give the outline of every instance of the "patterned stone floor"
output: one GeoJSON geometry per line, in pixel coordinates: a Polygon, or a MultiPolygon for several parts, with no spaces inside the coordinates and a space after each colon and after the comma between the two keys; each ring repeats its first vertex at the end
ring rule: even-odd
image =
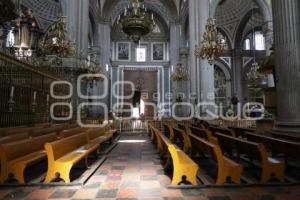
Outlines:
{"type": "Polygon", "coordinates": [[[143,199],[146,200],[240,200],[300,200],[300,186],[282,187],[273,187],[268,188],[264,187],[259,188],[255,187],[244,188],[210,189],[188,189],[184,190],[172,189],[167,189],[166,185],[170,184],[170,179],[165,175],[158,157],[151,143],[146,135],[123,135],[118,145],[108,156],[106,161],[84,187],[36,187],[14,188],[0,188],[0,200],[9,199],[40,200],[45,199],[68,199],[79,200],[104,199],[108,200],[112,199],[127,200],[143,199]]]}

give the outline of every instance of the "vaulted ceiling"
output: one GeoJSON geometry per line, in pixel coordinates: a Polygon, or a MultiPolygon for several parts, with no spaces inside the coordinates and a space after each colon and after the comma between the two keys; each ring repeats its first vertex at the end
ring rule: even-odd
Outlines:
{"type": "MultiPolygon", "coordinates": [[[[144,0],[146,7],[152,11],[159,15],[164,19],[167,24],[169,24],[173,21],[179,20],[178,19],[178,9],[180,0],[144,0]]],[[[101,2],[102,6],[102,17],[106,19],[111,19],[113,23],[117,16],[123,12],[125,7],[130,3],[130,0],[104,0],[101,2]]]]}

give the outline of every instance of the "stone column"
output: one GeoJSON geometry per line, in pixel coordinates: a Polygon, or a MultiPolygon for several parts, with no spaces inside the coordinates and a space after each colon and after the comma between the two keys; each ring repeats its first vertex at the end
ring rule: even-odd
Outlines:
{"type": "Polygon", "coordinates": [[[294,130],[299,132],[300,128],[300,88],[299,90],[300,82],[300,17],[300,0],[272,0],[274,28],[275,50],[275,61],[277,80],[277,115],[276,127],[277,129],[293,131],[294,130]]]}
{"type": "Polygon", "coordinates": [[[242,49],[240,48],[235,48],[233,51],[233,56],[232,54],[233,62],[233,80],[232,78],[233,84],[233,93],[232,95],[237,97],[238,98],[240,103],[243,104],[245,100],[244,98],[243,89],[243,83],[244,85],[243,76],[243,68],[242,53],[242,49]]]}
{"type": "Polygon", "coordinates": [[[263,30],[263,32],[265,39],[266,52],[266,56],[269,56],[271,52],[270,50],[273,44],[274,44],[273,29],[273,25],[272,21],[267,21],[269,22],[265,22],[262,28],[263,30]]]}
{"type": "Polygon", "coordinates": [[[63,0],[62,2],[63,14],[67,17],[66,22],[67,20],[67,29],[69,33],[70,37],[70,39],[76,43],[77,52],[78,54],[82,51],[83,55],[87,56],[88,50],[88,35],[89,13],[89,1],[85,0],[63,0]]]}
{"type": "MultiPolygon", "coordinates": [[[[172,65],[175,73],[175,69],[179,61],[179,57],[180,39],[180,23],[178,22],[171,22],[170,31],[170,68],[172,65]]],[[[171,81],[171,88],[173,95],[173,102],[175,102],[177,93],[181,92],[180,89],[181,82],[175,82],[171,81]]]]}
{"type": "Polygon", "coordinates": [[[214,68],[207,63],[209,61],[196,58],[194,51],[195,51],[195,47],[200,45],[202,40],[203,35],[209,14],[209,0],[189,0],[189,6],[190,40],[190,77],[191,79],[190,84],[190,89],[191,93],[196,93],[197,95],[198,102],[202,102],[207,101],[211,102],[214,98],[214,68]]]}
{"type": "Polygon", "coordinates": [[[180,23],[178,22],[172,22],[170,28],[170,59],[171,65],[176,66],[179,60],[179,56],[180,40],[180,23]]]}

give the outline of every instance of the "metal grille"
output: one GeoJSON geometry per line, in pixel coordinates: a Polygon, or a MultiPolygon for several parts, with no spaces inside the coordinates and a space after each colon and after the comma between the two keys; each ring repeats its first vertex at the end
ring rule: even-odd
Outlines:
{"type": "MultiPolygon", "coordinates": [[[[50,86],[53,81],[60,80],[59,76],[50,75],[51,71],[48,69],[39,70],[36,66],[32,66],[17,60],[12,57],[2,53],[0,53],[0,104],[0,126],[3,127],[29,125],[36,123],[50,122],[49,113],[49,106],[55,101],[50,98],[50,86]],[[49,101],[47,101],[47,96],[49,96],[49,101]],[[48,71],[50,73],[44,73],[48,71]]],[[[58,94],[66,94],[67,90],[63,86],[56,89],[58,94]]],[[[62,112],[60,109],[56,109],[56,112],[62,112]]],[[[55,114],[60,115],[60,113],[55,114]]]]}

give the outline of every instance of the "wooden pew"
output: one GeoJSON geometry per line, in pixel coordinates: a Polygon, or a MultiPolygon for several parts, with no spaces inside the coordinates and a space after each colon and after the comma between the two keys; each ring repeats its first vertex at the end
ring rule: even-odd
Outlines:
{"type": "Polygon", "coordinates": [[[245,155],[249,158],[251,163],[253,163],[254,159],[260,162],[261,168],[262,168],[261,183],[265,183],[271,179],[272,174],[274,174],[276,178],[282,182],[284,181],[284,175],[285,165],[284,163],[270,157],[269,156],[265,147],[263,144],[259,143],[252,142],[226,135],[218,133],[217,132],[216,136],[223,151],[227,152],[227,153],[231,154],[232,150],[235,150],[237,154],[238,161],[240,161],[240,157],[241,155],[245,155]]]}
{"type": "Polygon", "coordinates": [[[181,125],[177,125],[182,129],[184,128],[187,134],[187,135],[192,134],[193,134],[210,142],[214,144],[218,145],[218,141],[217,138],[213,136],[211,131],[210,130],[197,127],[192,126],[190,127],[181,125]]]}
{"type": "Polygon", "coordinates": [[[103,128],[94,128],[96,129],[91,129],[86,132],[87,134],[89,143],[96,144],[98,144],[100,147],[100,144],[109,140],[112,139],[113,135],[108,131],[103,128]]]}
{"type": "Polygon", "coordinates": [[[34,124],[33,126],[35,127],[48,128],[52,126],[54,124],[50,123],[42,123],[38,124],[34,124]]]}
{"type": "Polygon", "coordinates": [[[190,133],[191,133],[199,137],[208,141],[209,141],[210,137],[213,137],[211,132],[208,130],[195,127],[190,127],[189,130],[190,128],[190,133]]]}
{"type": "Polygon", "coordinates": [[[56,133],[58,136],[64,129],[64,125],[55,125],[55,126],[47,128],[40,129],[34,130],[33,129],[29,135],[32,137],[40,136],[49,134],[50,133],[56,133]]]}
{"type": "Polygon", "coordinates": [[[111,123],[107,124],[104,128],[105,132],[106,131],[105,135],[106,133],[106,136],[112,139],[113,138],[117,136],[115,135],[119,132],[118,131],[117,129],[113,129],[112,125],[113,127],[113,125],[114,124],[111,123]]]}
{"type": "Polygon", "coordinates": [[[267,131],[266,133],[270,135],[275,138],[286,140],[293,141],[291,142],[296,142],[300,143],[300,134],[292,133],[285,133],[273,131],[267,131]]]}
{"type": "Polygon", "coordinates": [[[5,136],[17,135],[18,134],[29,133],[34,130],[37,129],[39,129],[39,127],[20,127],[22,128],[17,128],[9,129],[5,132],[5,136]]]}
{"type": "Polygon", "coordinates": [[[215,137],[216,133],[226,134],[225,135],[236,137],[235,133],[233,133],[235,132],[227,128],[223,128],[214,126],[210,126],[209,129],[212,133],[213,137],[214,135],[215,137]]]}
{"type": "Polygon", "coordinates": [[[175,136],[171,125],[169,124],[163,124],[164,132],[164,134],[168,137],[171,142],[174,142],[175,140],[175,136]]]}
{"type": "Polygon", "coordinates": [[[172,183],[170,183],[174,186],[180,185],[182,182],[189,183],[192,185],[197,185],[197,173],[199,168],[197,164],[186,154],[182,151],[176,145],[172,144],[170,140],[165,136],[157,129],[150,125],[150,128],[154,130],[153,131],[155,135],[155,139],[157,142],[157,147],[162,156],[166,156],[167,153],[168,157],[172,159],[173,167],[173,172],[172,183]]]}
{"type": "Polygon", "coordinates": [[[28,139],[29,137],[27,133],[24,133],[15,135],[7,136],[0,138],[0,144],[10,143],[13,142],[21,140],[28,139]]]}
{"type": "Polygon", "coordinates": [[[19,127],[12,127],[4,128],[0,128],[0,136],[2,137],[7,136],[7,133],[13,131],[26,128],[28,127],[22,126],[19,127]]]}
{"type": "Polygon", "coordinates": [[[1,163],[1,173],[0,182],[3,183],[8,179],[10,174],[13,174],[15,179],[21,184],[25,184],[24,173],[26,168],[35,164],[45,159],[46,159],[46,153],[44,150],[44,144],[47,142],[51,142],[57,140],[56,134],[49,134],[44,136],[23,140],[11,143],[3,144],[0,145],[1,163]]]}
{"type": "Polygon", "coordinates": [[[88,135],[86,133],[82,133],[76,135],[59,140],[55,142],[45,144],[45,148],[47,153],[48,161],[48,169],[46,178],[44,183],[49,183],[55,179],[59,174],[59,177],[65,181],[65,183],[70,183],[70,172],[73,166],[83,159],[87,161],[87,157],[92,153],[98,149],[98,144],[89,143],[88,139],[88,135]]]}
{"type": "Polygon", "coordinates": [[[250,132],[254,133],[257,131],[254,129],[248,128],[232,127],[228,127],[229,129],[233,131],[236,137],[242,138],[246,138],[245,135],[246,132],[250,132]]]}
{"type": "Polygon", "coordinates": [[[216,160],[217,164],[218,171],[216,183],[218,185],[226,183],[228,177],[230,177],[232,182],[239,184],[240,182],[241,176],[243,169],[243,167],[239,164],[228,158],[224,156],[220,147],[219,146],[209,142],[208,141],[193,134],[189,134],[190,139],[191,139],[193,151],[196,150],[202,154],[209,155],[215,160],[216,160]]]}
{"type": "Polygon", "coordinates": [[[285,160],[287,165],[287,163],[289,158],[300,159],[300,143],[274,138],[267,136],[256,134],[250,133],[246,133],[245,136],[248,140],[259,143],[263,143],[272,153],[273,156],[275,156],[279,154],[284,154],[285,160]]]}
{"type": "Polygon", "coordinates": [[[79,134],[87,131],[89,129],[85,128],[78,127],[78,128],[71,129],[65,130],[59,133],[59,138],[65,138],[73,136],[77,134],[79,134]]]}
{"type": "Polygon", "coordinates": [[[180,145],[182,145],[181,143],[183,142],[183,144],[182,148],[184,152],[188,154],[189,153],[190,153],[192,145],[191,144],[190,137],[189,139],[188,133],[187,131],[182,129],[176,128],[173,127],[172,130],[174,134],[175,138],[177,138],[177,140],[181,141],[180,145]]]}

